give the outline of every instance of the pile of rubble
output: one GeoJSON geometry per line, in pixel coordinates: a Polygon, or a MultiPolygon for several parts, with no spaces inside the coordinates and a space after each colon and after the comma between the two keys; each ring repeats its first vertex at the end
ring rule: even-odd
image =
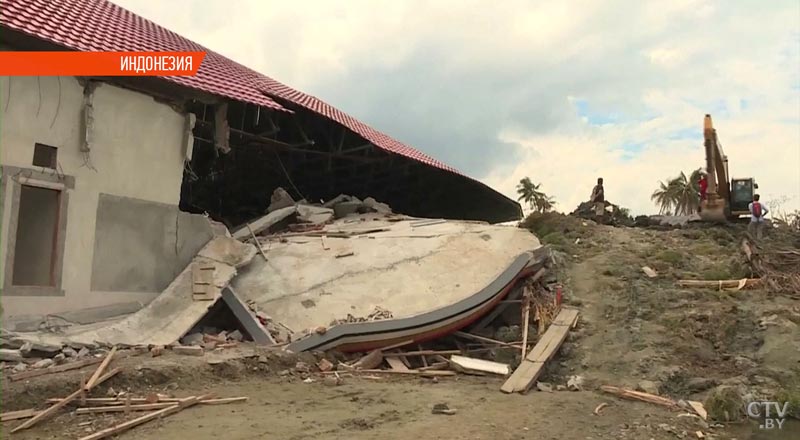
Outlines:
{"type": "MultiPolygon", "coordinates": [[[[602,218],[603,223],[616,226],[631,226],[634,224],[634,220],[630,215],[628,210],[610,202],[606,201],[603,219],[602,218]]],[[[593,220],[597,219],[594,203],[590,202],[583,202],[569,215],[585,219],[593,220]]]]}
{"type": "Polygon", "coordinates": [[[369,322],[386,319],[392,319],[393,315],[391,311],[382,308],[376,305],[374,311],[365,317],[356,317],[349,313],[346,318],[333,320],[329,325],[329,327],[342,324],[365,322],[369,322]]]}
{"type": "Polygon", "coordinates": [[[324,203],[309,203],[305,200],[295,201],[284,189],[279,187],[273,192],[267,214],[249,222],[242,227],[233,232],[232,236],[239,240],[247,241],[261,235],[273,234],[278,232],[303,233],[322,229],[324,225],[330,223],[334,220],[356,214],[374,213],[387,216],[394,216],[390,207],[386,204],[369,197],[362,201],[354,196],[340,195],[324,203]]]}

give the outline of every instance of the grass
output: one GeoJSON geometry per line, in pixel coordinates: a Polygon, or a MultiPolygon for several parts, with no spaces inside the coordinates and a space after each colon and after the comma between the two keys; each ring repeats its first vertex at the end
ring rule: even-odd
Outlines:
{"type": "Polygon", "coordinates": [[[704,404],[709,416],[712,420],[724,422],[729,422],[741,420],[744,415],[744,402],[738,390],[732,387],[719,387],[712,392],[706,400],[704,404]]]}

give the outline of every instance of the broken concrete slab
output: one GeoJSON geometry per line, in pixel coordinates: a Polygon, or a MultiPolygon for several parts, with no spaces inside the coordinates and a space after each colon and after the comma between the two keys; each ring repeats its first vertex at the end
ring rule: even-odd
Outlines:
{"type": "Polygon", "coordinates": [[[218,239],[220,240],[211,240],[204,248],[200,250],[197,256],[202,257],[232,266],[237,269],[249,264],[256,255],[257,250],[254,246],[230,239],[218,239]]]}
{"type": "Polygon", "coordinates": [[[328,208],[332,208],[336,205],[343,202],[356,202],[361,203],[361,200],[353,196],[341,194],[334,198],[324,203],[323,202],[323,207],[328,208]]]}
{"type": "Polygon", "coordinates": [[[341,202],[335,205],[333,208],[335,214],[335,218],[339,219],[350,215],[358,213],[358,212],[362,205],[362,202],[358,201],[349,201],[347,202],[341,202]]]}
{"type": "Polygon", "coordinates": [[[332,209],[307,205],[296,205],[297,216],[297,220],[301,222],[315,224],[325,224],[334,219],[334,210],[332,209]]]}
{"type": "Polygon", "coordinates": [[[277,187],[273,192],[270,199],[270,204],[268,208],[268,212],[272,212],[290,206],[294,206],[296,202],[286,190],[281,187],[277,187]]]}
{"type": "MultiPolygon", "coordinates": [[[[230,288],[226,288],[222,293],[222,299],[256,344],[263,345],[271,345],[275,343],[269,333],[238,297],[234,291],[230,288]]],[[[237,330],[228,335],[229,338],[238,341],[243,340],[241,331],[237,330]]]]}
{"type": "Polygon", "coordinates": [[[362,208],[365,208],[373,212],[376,212],[382,214],[391,214],[392,211],[389,205],[381,202],[379,202],[375,199],[371,197],[367,197],[362,204],[362,208]]]}
{"type": "MultiPolygon", "coordinates": [[[[263,232],[269,232],[272,227],[289,218],[297,213],[297,208],[292,204],[291,206],[285,207],[275,210],[264,216],[249,223],[250,228],[255,236],[263,232]]],[[[245,224],[245,226],[238,229],[232,234],[233,238],[240,240],[250,238],[250,231],[245,224]]]]}
{"type": "MultiPolygon", "coordinates": [[[[193,301],[192,264],[189,264],[162,293],[141,310],[118,321],[98,328],[73,327],[60,334],[37,333],[20,336],[32,341],[47,343],[59,343],[68,342],[70,346],[75,343],[91,344],[97,341],[109,344],[146,345],[168,345],[177,340],[197,324],[197,323],[217,301],[193,301]]],[[[212,239],[199,253],[206,256],[197,255],[192,263],[210,264],[215,266],[213,283],[221,289],[227,286],[238,270],[225,261],[242,266],[254,258],[256,253],[254,246],[237,242],[231,238],[219,236],[212,239]],[[218,243],[225,240],[229,243],[218,243]]]]}
{"type": "Polygon", "coordinates": [[[377,306],[391,311],[395,319],[417,315],[455,303],[471,295],[488,285],[521,254],[541,247],[537,238],[527,230],[468,222],[446,221],[422,228],[413,228],[412,223],[423,219],[403,219],[396,221],[384,218],[369,221],[371,233],[350,234],[366,230],[360,218],[374,219],[375,215],[363,214],[335,221],[325,229],[338,232],[325,238],[328,251],[323,250],[319,239],[300,236],[287,238],[286,242],[270,241],[270,262],[255,260],[236,277],[231,286],[244,303],[254,302],[258,310],[263,310],[299,331],[325,326],[350,314],[357,317],[368,316],[377,306]],[[335,258],[341,254],[350,252],[354,255],[344,258],[335,258]],[[314,307],[304,306],[308,301],[313,301],[314,307]]]}
{"type": "Polygon", "coordinates": [[[22,353],[18,350],[14,349],[7,349],[3,348],[5,349],[0,349],[0,361],[7,362],[21,362],[23,359],[22,353]]]}

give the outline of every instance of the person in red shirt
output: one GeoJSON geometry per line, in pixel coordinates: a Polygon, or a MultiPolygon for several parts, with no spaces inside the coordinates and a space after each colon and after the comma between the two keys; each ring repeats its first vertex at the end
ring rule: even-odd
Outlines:
{"type": "MultiPolygon", "coordinates": [[[[701,172],[698,184],[699,184],[699,189],[700,203],[707,198],[706,196],[708,184],[706,173],[701,172]]],[[[702,211],[700,205],[698,205],[698,212],[702,211]]]]}

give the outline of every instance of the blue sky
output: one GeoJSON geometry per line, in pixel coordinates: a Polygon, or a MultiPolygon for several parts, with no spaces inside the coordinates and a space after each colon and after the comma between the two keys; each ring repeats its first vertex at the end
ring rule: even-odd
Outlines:
{"type": "Polygon", "coordinates": [[[307,0],[299,3],[274,0],[238,0],[236,9],[221,0],[117,0],[119,4],[250,67],[325,100],[369,124],[448,163],[513,197],[516,183],[527,175],[556,197],[560,209],[569,211],[587,197],[597,176],[604,176],[609,199],[638,213],[656,212],[649,197],[659,181],[703,165],[702,122],[705,113],[712,114],[734,176],[755,176],[766,200],[788,196],[784,209],[800,209],[800,3],[795,0],[754,1],[690,0],[654,1],[540,1],[508,0],[501,2],[470,0],[307,0]]]}

